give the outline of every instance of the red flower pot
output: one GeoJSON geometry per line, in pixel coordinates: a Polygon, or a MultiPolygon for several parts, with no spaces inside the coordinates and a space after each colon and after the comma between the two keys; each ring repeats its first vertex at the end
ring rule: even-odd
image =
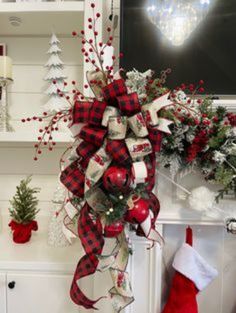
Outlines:
{"type": "Polygon", "coordinates": [[[32,231],[37,231],[38,229],[38,225],[36,221],[32,221],[26,224],[24,224],[18,223],[12,220],[9,224],[9,226],[11,229],[13,233],[13,241],[16,243],[22,244],[27,242],[30,240],[32,231]]]}

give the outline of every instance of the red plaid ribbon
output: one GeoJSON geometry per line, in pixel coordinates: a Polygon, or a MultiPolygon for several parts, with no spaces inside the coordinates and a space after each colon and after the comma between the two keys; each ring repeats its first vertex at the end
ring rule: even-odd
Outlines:
{"type": "Polygon", "coordinates": [[[104,112],[107,105],[107,103],[102,101],[94,100],[93,104],[90,110],[89,119],[89,124],[97,126],[100,126],[101,124],[104,112]]]}
{"type": "Polygon", "coordinates": [[[151,192],[153,189],[155,185],[155,178],[156,160],[155,153],[153,153],[149,155],[146,161],[148,173],[148,179],[147,181],[148,185],[146,186],[146,190],[151,192]]]}
{"type": "Polygon", "coordinates": [[[72,125],[74,124],[83,123],[87,123],[89,120],[89,116],[90,110],[92,103],[90,102],[86,102],[76,101],[74,105],[72,119],[72,125]]]}
{"type": "Polygon", "coordinates": [[[115,80],[111,83],[103,88],[103,96],[105,100],[110,101],[114,100],[119,96],[127,93],[127,88],[123,79],[118,79],[120,80],[115,80]]]}
{"type": "Polygon", "coordinates": [[[70,294],[72,300],[78,305],[80,305],[87,309],[97,309],[93,306],[102,298],[95,300],[91,300],[85,296],[85,295],[78,286],[78,282],[81,278],[95,273],[99,261],[97,257],[99,255],[101,255],[103,248],[104,244],[104,240],[102,232],[102,226],[100,220],[98,219],[94,221],[90,216],[89,212],[90,208],[86,203],[80,213],[78,224],[78,234],[86,254],[81,258],[78,264],[76,269],[71,287],[70,294]]]}
{"type": "Polygon", "coordinates": [[[92,144],[88,143],[89,142],[82,141],[76,149],[76,152],[78,156],[82,157],[82,161],[80,161],[80,165],[81,164],[83,169],[87,168],[88,163],[90,159],[94,154],[97,150],[97,147],[92,144]]]}
{"type": "Polygon", "coordinates": [[[149,134],[149,138],[153,148],[153,151],[158,152],[160,152],[161,148],[162,141],[163,135],[164,134],[157,129],[153,127],[149,127],[148,130],[149,134]]]}
{"type": "Polygon", "coordinates": [[[67,167],[66,167],[64,171],[62,171],[60,178],[62,184],[71,192],[76,196],[81,197],[84,195],[84,190],[85,176],[84,174],[78,166],[79,166],[78,162],[77,160],[73,162],[67,167]]]}
{"type": "Polygon", "coordinates": [[[107,130],[106,129],[96,128],[91,127],[87,125],[85,125],[81,130],[79,134],[79,137],[87,142],[95,145],[99,148],[102,144],[104,140],[107,130]]]}
{"type": "Polygon", "coordinates": [[[127,165],[127,162],[131,161],[128,149],[124,140],[108,140],[107,142],[106,149],[107,153],[118,163],[126,163],[127,165]]]}
{"type": "Polygon", "coordinates": [[[119,106],[120,109],[123,114],[129,116],[129,117],[141,111],[141,107],[139,101],[137,93],[133,93],[129,94],[125,94],[121,96],[117,97],[118,102],[119,106]]]}

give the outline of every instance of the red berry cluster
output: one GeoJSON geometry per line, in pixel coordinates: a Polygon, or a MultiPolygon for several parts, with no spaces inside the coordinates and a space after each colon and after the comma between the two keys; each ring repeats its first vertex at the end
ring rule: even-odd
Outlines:
{"type": "Polygon", "coordinates": [[[206,130],[200,130],[195,137],[192,144],[188,147],[187,152],[187,156],[186,158],[187,162],[191,162],[196,159],[197,155],[205,148],[207,144],[209,139],[206,130]]]}
{"type": "Polygon", "coordinates": [[[196,104],[201,105],[203,101],[200,97],[199,99],[197,95],[204,92],[204,88],[202,87],[205,81],[201,80],[196,85],[194,84],[188,84],[183,83],[179,86],[178,86],[172,91],[170,95],[172,97],[170,98],[174,100],[174,114],[176,118],[183,122],[187,120],[189,126],[190,125],[199,125],[201,116],[196,117],[196,113],[195,106],[196,104]],[[183,91],[185,92],[187,97],[186,102],[186,103],[181,102],[178,98],[177,96],[179,91],[183,91]]]}
{"type": "MultiPolygon", "coordinates": [[[[118,58],[114,54],[112,58],[113,62],[112,66],[106,66],[104,69],[103,59],[105,52],[106,47],[112,46],[113,40],[112,28],[110,27],[107,28],[108,38],[106,42],[104,43],[98,40],[97,21],[101,18],[101,14],[99,12],[95,12],[95,3],[91,3],[92,13],[93,16],[88,18],[88,24],[87,26],[88,30],[92,32],[92,38],[87,38],[85,34],[85,30],[81,30],[80,32],[73,31],[72,34],[75,37],[79,37],[82,43],[82,47],[81,51],[85,59],[85,62],[90,64],[94,67],[97,72],[103,72],[103,77],[106,82],[113,79],[113,72],[115,63],[118,58]]],[[[96,81],[90,82],[93,86],[102,82],[96,81]]],[[[123,56],[122,52],[119,57],[123,56]]],[[[88,86],[83,86],[88,89],[88,86]]]]}
{"type": "Polygon", "coordinates": [[[234,127],[236,126],[236,114],[232,113],[228,113],[227,116],[228,119],[231,126],[234,127]]]}
{"type": "Polygon", "coordinates": [[[38,159],[38,155],[42,155],[42,148],[43,146],[47,147],[49,151],[52,151],[54,146],[56,145],[56,143],[53,139],[53,133],[59,131],[59,122],[62,121],[66,123],[69,120],[71,120],[71,109],[63,111],[61,111],[54,114],[50,115],[46,112],[43,112],[43,116],[37,117],[39,116],[35,116],[31,118],[27,118],[21,119],[22,123],[33,121],[44,122],[42,121],[49,118],[47,125],[39,129],[38,143],[34,144],[35,149],[35,153],[34,160],[37,161],[38,159]]]}
{"type": "Polygon", "coordinates": [[[182,83],[181,85],[176,87],[175,90],[181,90],[191,94],[192,93],[196,94],[201,93],[203,93],[205,90],[203,86],[205,81],[201,80],[196,85],[191,83],[192,84],[188,84],[182,83]]]}

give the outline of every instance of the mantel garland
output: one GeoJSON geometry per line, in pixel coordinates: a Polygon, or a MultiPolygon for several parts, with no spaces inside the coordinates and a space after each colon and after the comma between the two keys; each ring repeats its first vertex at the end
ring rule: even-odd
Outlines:
{"type": "MultiPolygon", "coordinates": [[[[56,144],[53,140],[53,134],[58,131],[60,121],[67,123],[75,139],[73,144],[61,158],[61,181],[68,191],[64,206],[66,214],[63,229],[66,236],[70,239],[76,235],[80,238],[85,254],[78,263],[72,284],[70,294],[73,301],[87,309],[93,309],[98,300],[90,300],[79,287],[78,282],[81,278],[92,274],[97,270],[102,271],[109,270],[114,285],[110,292],[110,297],[115,311],[119,312],[134,300],[129,275],[126,270],[130,249],[126,229],[129,224],[138,236],[142,236],[155,243],[163,244],[163,239],[155,228],[160,206],[158,199],[152,191],[155,185],[155,173],[157,160],[175,171],[194,164],[200,165],[207,179],[224,182],[225,190],[235,189],[235,127],[236,116],[222,108],[213,111],[210,98],[206,96],[196,96],[204,92],[204,82],[200,81],[196,86],[183,84],[172,91],[164,86],[170,70],[162,71],[160,78],[154,78],[154,73],[150,70],[142,74],[135,70],[126,74],[125,79],[120,72],[113,74],[116,63],[120,57],[112,56],[113,64],[107,65],[104,56],[106,50],[113,45],[113,27],[107,27],[108,39],[105,43],[98,42],[96,26],[101,13],[96,12],[95,4],[91,3],[93,15],[88,20],[88,27],[92,32],[94,38],[87,38],[83,29],[79,34],[74,31],[71,35],[82,40],[82,53],[86,62],[91,64],[93,69],[87,73],[88,83],[83,88],[91,88],[95,97],[86,97],[73,80],[73,98],[59,89],[57,93],[68,101],[70,108],[51,114],[44,112],[42,117],[23,118],[22,122],[33,121],[47,121],[47,125],[39,129],[38,142],[35,146],[35,161],[41,155],[43,145],[51,152],[56,144]],[[102,255],[106,238],[115,238],[113,251],[108,255],[102,255]]],[[[58,85],[56,79],[53,84],[58,85]]]]}

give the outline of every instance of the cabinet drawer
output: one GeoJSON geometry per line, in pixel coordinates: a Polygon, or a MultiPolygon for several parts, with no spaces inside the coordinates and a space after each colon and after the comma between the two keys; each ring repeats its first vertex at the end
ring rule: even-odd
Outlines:
{"type": "Polygon", "coordinates": [[[57,313],[77,313],[79,312],[78,308],[70,299],[69,293],[72,276],[68,275],[33,274],[27,274],[11,273],[7,275],[7,303],[8,313],[57,313]],[[16,284],[10,284],[10,289],[8,284],[13,282],[16,284]]]}

